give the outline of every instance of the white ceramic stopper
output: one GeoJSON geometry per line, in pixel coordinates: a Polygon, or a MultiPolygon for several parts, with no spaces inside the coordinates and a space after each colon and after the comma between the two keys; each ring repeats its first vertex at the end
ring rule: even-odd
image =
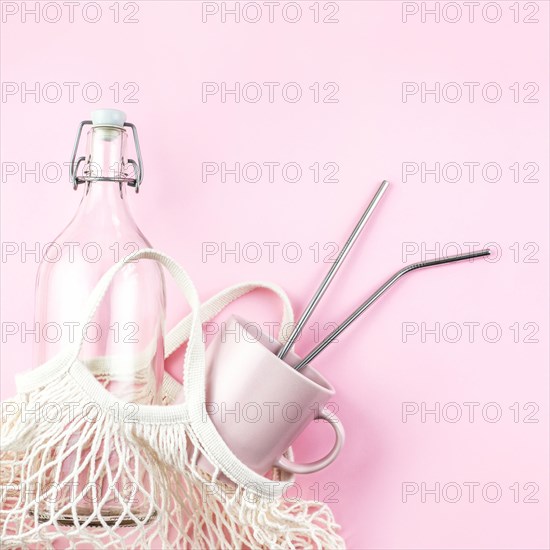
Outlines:
{"type": "Polygon", "coordinates": [[[122,128],[126,120],[126,114],[122,111],[115,109],[100,109],[92,111],[92,118],[93,126],[113,126],[122,128]]]}

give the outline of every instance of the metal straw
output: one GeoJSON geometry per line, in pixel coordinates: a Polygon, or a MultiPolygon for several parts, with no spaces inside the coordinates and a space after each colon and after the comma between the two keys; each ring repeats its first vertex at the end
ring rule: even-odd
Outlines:
{"type": "Polygon", "coordinates": [[[403,268],[397,272],[381,286],[343,322],[321,342],[304,358],[293,368],[299,371],[309,363],[320,353],[380,297],[399,279],[406,274],[417,269],[455,262],[490,255],[489,249],[484,250],[427,261],[411,264],[403,268]]]}
{"type": "Polygon", "coordinates": [[[282,360],[289,351],[324,294],[341,265],[366,224],[381,198],[387,189],[389,182],[384,180],[365,211],[345,244],[341,250],[336,260],[333,264],[316,292],[293,329],[287,341],[278,352],[277,356],[282,360]]]}

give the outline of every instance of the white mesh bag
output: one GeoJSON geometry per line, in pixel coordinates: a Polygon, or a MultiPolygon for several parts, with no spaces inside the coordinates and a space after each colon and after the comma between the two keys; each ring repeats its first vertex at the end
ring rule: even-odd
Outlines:
{"type": "MultiPolygon", "coordinates": [[[[195,288],[185,271],[176,262],[160,252],[144,248],[115,265],[104,275],[90,296],[83,322],[91,320],[113,277],[128,262],[149,258],[162,264],[175,279],[191,307],[191,313],[166,336],[166,357],[186,342],[183,387],[166,373],[163,386],[164,405],[131,405],[107,392],[102,382],[110,376],[109,357],[83,363],[78,357],[82,342],[41,366],[17,377],[17,397],[2,404],[0,443],[0,541],[2,548],[68,548],[204,549],[345,548],[331,511],[325,503],[283,498],[285,487],[293,478],[274,469],[270,480],[255,473],[235,457],[216,430],[205,410],[205,352],[201,324],[215,317],[229,302],[259,287],[276,293],[283,303],[283,324],[293,322],[290,301],[278,286],[260,283],[241,284],[227,289],[201,305],[195,288]],[[25,411],[38,405],[43,412],[35,422],[25,411]],[[84,490],[83,478],[96,488],[92,495],[84,490]],[[201,455],[209,462],[211,468],[198,467],[201,455]]],[[[149,391],[145,381],[142,390],[149,391]]]]}

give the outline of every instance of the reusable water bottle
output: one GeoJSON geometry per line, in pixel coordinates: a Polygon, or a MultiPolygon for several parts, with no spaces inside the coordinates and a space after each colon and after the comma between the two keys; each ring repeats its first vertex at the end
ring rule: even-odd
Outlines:
{"type": "MultiPolygon", "coordinates": [[[[115,277],[92,322],[82,323],[83,310],[88,297],[104,273],[115,263],[134,251],[151,246],[133,219],[125,199],[129,186],[138,192],[143,178],[143,166],[136,127],[125,121],[125,113],[115,110],[105,109],[92,112],[92,120],[81,121],[73,151],[70,174],[74,189],[82,189],[83,196],[75,216],[57,238],[47,247],[38,270],[35,300],[35,323],[39,336],[35,349],[35,364],[40,365],[85,339],[79,357],[102,384],[123,403],[120,411],[101,411],[101,414],[117,414],[121,422],[130,422],[135,409],[132,403],[160,404],[164,364],[165,287],[162,270],[156,261],[138,261],[129,263],[115,277]],[[126,158],[127,129],[131,128],[138,162],[126,158]],[[88,126],[86,155],[77,159],[81,133],[88,126]]],[[[148,472],[136,469],[113,480],[101,474],[102,463],[90,461],[89,449],[72,450],[74,441],[61,441],[52,451],[64,454],[61,470],[63,481],[52,498],[44,498],[38,512],[39,520],[55,516],[59,524],[101,526],[105,522],[115,526],[152,520],[151,510],[144,509],[142,491],[150,489],[148,472]],[[77,480],[72,474],[75,461],[83,465],[77,480]]],[[[51,491],[47,472],[43,472],[36,464],[37,491],[51,491]]],[[[105,456],[112,471],[117,471],[116,458],[105,456]]],[[[108,443],[91,439],[89,444],[108,448],[108,443]]],[[[138,462],[127,456],[126,472],[138,462]]]]}
{"type": "Polygon", "coordinates": [[[75,216],[61,233],[46,249],[39,267],[36,284],[35,321],[39,336],[36,346],[35,365],[43,364],[84,335],[84,344],[80,356],[113,393],[126,401],[150,404],[158,403],[164,368],[164,343],[165,293],[163,274],[157,262],[138,262],[129,265],[117,275],[92,322],[79,326],[84,305],[93,288],[108,268],[128,254],[151,245],[134,221],[125,199],[128,185],[139,191],[143,175],[143,169],[137,131],[134,125],[125,122],[125,113],[116,110],[105,109],[92,112],[92,121],[84,121],[80,124],[71,162],[71,178],[75,189],[83,188],[83,196],[75,216]],[[127,127],[132,129],[139,162],[126,159],[127,127]],[[86,156],[76,159],[80,137],[84,127],[89,125],[86,156]],[[82,175],[77,174],[82,164],[82,175]]]}

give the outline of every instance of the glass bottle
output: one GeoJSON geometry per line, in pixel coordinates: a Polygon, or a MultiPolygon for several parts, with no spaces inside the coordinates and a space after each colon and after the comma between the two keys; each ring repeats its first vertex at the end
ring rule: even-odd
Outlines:
{"type": "MultiPolygon", "coordinates": [[[[75,216],[45,252],[37,274],[35,301],[35,323],[40,335],[35,348],[35,365],[41,365],[71,345],[84,334],[84,343],[79,357],[110,392],[127,402],[146,404],[160,404],[164,362],[165,285],[161,267],[154,261],[138,261],[128,264],[117,274],[91,322],[83,326],[79,325],[86,300],[101,277],[112,265],[134,251],[151,246],[133,219],[125,199],[128,184],[139,190],[142,174],[141,156],[135,126],[125,122],[125,114],[118,110],[105,109],[92,112],[92,120],[81,123],[74,152],[71,173],[75,189],[83,188],[83,196],[75,216]],[[91,123],[87,136],[86,156],[80,158],[75,168],[74,162],[82,128],[91,123]],[[127,127],[132,128],[139,163],[126,159],[127,127]],[[75,173],[83,162],[82,176],[75,173]],[[129,178],[130,164],[136,174],[129,178]]],[[[90,502],[90,496],[79,500],[78,511],[83,519],[99,511],[90,502]]],[[[116,497],[105,501],[101,515],[118,521],[116,497]]],[[[68,456],[61,468],[68,472],[74,467],[74,456],[68,456]]],[[[95,498],[102,499],[109,487],[95,486],[95,498]]],[[[64,506],[74,495],[74,488],[72,497],[68,493],[59,495],[59,506],[64,506]]],[[[132,511],[138,518],[140,504],[138,495],[132,511]]],[[[79,476],[79,487],[86,483],[86,471],[79,476]]],[[[70,516],[66,522],[74,523],[70,516]]]]}

